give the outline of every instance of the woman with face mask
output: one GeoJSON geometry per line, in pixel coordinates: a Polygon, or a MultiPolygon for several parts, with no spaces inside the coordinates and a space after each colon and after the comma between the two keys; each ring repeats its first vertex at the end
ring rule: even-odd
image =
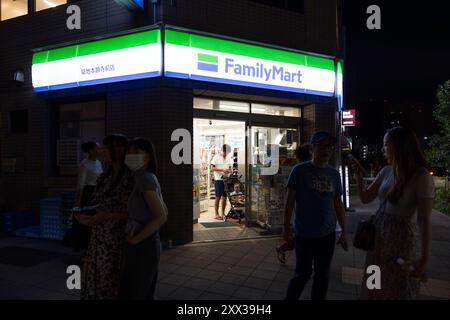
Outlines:
{"type": "Polygon", "coordinates": [[[144,299],[153,300],[156,285],[161,248],[159,230],[166,221],[168,211],[162,197],[160,185],[156,176],[157,168],[157,161],[154,146],[150,141],[142,138],[135,138],[129,144],[125,162],[129,169],[133,172],[135,183],[133,190],[128,201],[128,208],[129,216],[126,230],[127,236],[124,251],[124,262],[122,270],[120,293],[120,299],[144,299]]]}
{"type": "Polygon", "coordinates": [[[112,134],[103,140],[105,162],[109,164],[106,170],[99,178],[92,203],[97,205],[94,215],[80,214],[75,216],[81,224],[92,226],[92,233],[85,260],[82,278],[81,298],[85,300],[100,299],[117,299],[119,292],[120,271],[122,248],[125,235],[125,225],[128,217],[127,208],[128,199],[133,186],[133,178],[130,171],[124,164],[127,146],[127,137],[119,134],[112,134]]]}
{"type": "Polygon", "coordinates": [[[432,204],[434,196],[434,183],[426,168],[425,160],[416,136],[411,130],[396,126],[385,134],[383,151],[388,164],[378,174],[374,182],[366,189],[363,184],[362,178],[363,168],[356,160],[352,159],[360,198],[363,203],[370,203],[378,197],[380,201],[380,206],[375,219],[375,248],[367,253],[365,271],[369,265],[377,265],[380,269],[381,288],[368,290],[366,281],[369,275],[365,274],[362,285],[362,298],[367,299],[400,300],[415,299],[420,292],[420,281],[426,280],[431,248],[431,222],[432,204]]]}

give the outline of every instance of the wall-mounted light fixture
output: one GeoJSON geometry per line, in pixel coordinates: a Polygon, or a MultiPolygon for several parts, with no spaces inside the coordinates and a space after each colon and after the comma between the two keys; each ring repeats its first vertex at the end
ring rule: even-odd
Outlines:
{"type": "Polygon", "coordinates": [[[21,71],[15,71],[13,77],[14,81],[22,83],[24,82],[24,73],[21,71]]]}

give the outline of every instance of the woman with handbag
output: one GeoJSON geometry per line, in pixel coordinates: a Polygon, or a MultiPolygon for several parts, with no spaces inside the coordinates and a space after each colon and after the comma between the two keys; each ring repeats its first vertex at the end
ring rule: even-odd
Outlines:
{"type": "Polygon", "coordinates": [[[420,292],[420,281],[426,280],[427,268],[429,263],[431,242],[431,220],[432,204],[434,196],[434,183],[426,168],[426,163],[417,138],[413,131],[400,127],[396,127],[389,130],[384,137],[383,151],[388,165],[381,170],[374,181],[368,188],[364,188],[362,178],[363,169],[355,159],[350,160],[355,173],[360,200],[364,203],[370,203],[378,197],[380,202],[380,206],[374,219],[373,248],[368,251],[366,258],[365,271],[369,265],[375,265],[379,267],[381,272],[381,288],[369,290],[366,282],[368,275],[364,272],[365,276],[362,284],[362,298],[372,300],[403,300],[414,299],[420,292]]]}

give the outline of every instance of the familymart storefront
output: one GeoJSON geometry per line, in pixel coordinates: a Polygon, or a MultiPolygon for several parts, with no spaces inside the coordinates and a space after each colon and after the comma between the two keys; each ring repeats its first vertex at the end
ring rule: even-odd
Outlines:
{"type": "MultiPolygon", "coordinates": [[[[142,136],[150,138],[156,146],[159,163],[159,177],[170,214],[169,220],[163,232],[163,239],[176,243],[253,237],[281,232],[285,185],[291,168],[296,162],[294,154],[295,148],[307,141],[314,130],[326,130],[336,133],[339,127],[337,121],[342,99],[342,64],[334,58],[296,51],[169,26],[160,25],[69,44],[34,50],[32,72],[33,87],[38,100],[47,104],[56,120],[55,140],[48,143],[58,145],[57,163],[59,176],[74,175],[77,161],[81,160],[78,146],[88,140],[101,141],[106,134],[119,132],[131,136],[142,136]],[[229,171],[234,174],[226,177],[225,221],[216,219],[214,182],[216,178],[211,170],[211,161],[225,143],[231,147],[229,171]],[[234,191],[240,195],[237,202],[229,196],[234,191]]],[[[222,203],[218,212],[222,215],[222,203]]]]}

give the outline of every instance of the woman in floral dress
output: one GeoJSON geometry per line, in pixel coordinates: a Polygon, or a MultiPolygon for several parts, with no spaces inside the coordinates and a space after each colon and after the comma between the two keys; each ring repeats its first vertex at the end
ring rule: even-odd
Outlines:
{"type": "Polygon", "coordinates": [[[420,292],[420,281],[425,281],[430,254],[431,238],[431,221],[432,203],[434,196],[434,183],[426,168],[425,159],[421,150],[416,136],[412,131],[401,127],[396,127],[388,131],[385,136],[383,150],[389,165],[383,168],[369,187],[364,189],[362,181],[362,168],[355,159],[352,165],[356,173],[359,195],[363,203],[371,203],[378,195],[380,206],[375,221],[375,250],[367,252],[365,270],[371,265],[377,265],[380,269],[381,288],[368,290],[367,283],[369,275],[365,271],[362,286],[362,298],[372,300],[407,300],[416,298],[420,292]]]}
{"type": "Polygon", "coordinates": [[[133,181],[132,174],[124,164],[127,144],[127,138],[122,135],[112,135],[105,138],[103,142],[105,154],[105,161],[109,163],[108,169],[99,178],[93,203],[98,205],[97,213],[93,216],[78,216],[80,223],[92,225],[92,233],[85,261],[82,279],[81,299],[85,300],[100,299],[118,299],[121,259],[121,254],[125,236],[125,226],[127,219],[127,206],[128,198],[133,188],[133,181]]]}

